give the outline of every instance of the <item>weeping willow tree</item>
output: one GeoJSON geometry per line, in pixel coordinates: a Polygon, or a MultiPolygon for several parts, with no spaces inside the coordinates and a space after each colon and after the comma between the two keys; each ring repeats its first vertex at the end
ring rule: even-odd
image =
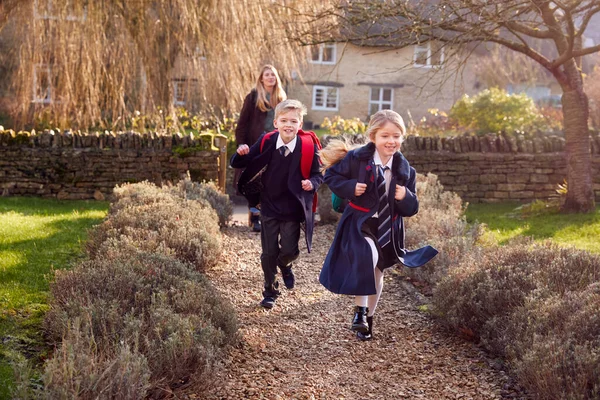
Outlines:
{"type": "Polygon", "coordinates": [[[12,102],[11,114],[16,128],[31,126],[40,120],[59,128],[87,129],[91,127],[114,129],[123,128],[138,114],[155,113],[158,109],[164,118],[174,117],[174,91],[178,89],[196,93],[193,106],[200,109],[213,109],[222,114],[237,110],[244,96],[254,84],[259,67],[265,63],[274,63],[285,79],[303,60],[301,48],[289,41],[280,21],[290,16],[293,10],[302,12],[301,3],[288,2],[293,8],[281,7],[270,1],[234,0],[107,0],[100,1],[78,0],[0,0],[0,35],[11,40],[10,55],[5,54],[5,59],[13,60],[8,69],[12,102]],[[177,78],[184,83],[175,88],[174,83],[177,78]]]}

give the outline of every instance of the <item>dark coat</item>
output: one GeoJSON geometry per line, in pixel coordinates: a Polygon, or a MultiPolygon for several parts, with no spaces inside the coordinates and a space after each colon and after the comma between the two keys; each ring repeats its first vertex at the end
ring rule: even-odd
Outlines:
{"type": "MultiPolygon", "coordinates": [[[[323,180],[336,195],[350,200],[338,224],[336,233],[320,274],[320,282],[329,290],[335,293],[351,295],[371,295],[376,293],[371,251],[370,247],[361,228],[362,224],[375,214],[378,208],[378,196],[374,171],[375,167],[373,160],[375,148],[373,142],[349,152],[343,159],[329,168],[323,180]],[[354,193],[361,164],[365,167],[367,188],[363,195],[356,197],[354,193]]],[[[393,155],[392,174],[388,199],[392,212],[392,242],[398,262],[410,267],[415,267],[423,265],[437,254],[437,250],[429,246],[413,251],[404,250],[404,230],[403,217],[410,217],[418,212],[419,204],[416,192],[416,172],[401,153],[397,152],[393,155]],[[395,184],[406,186],[406,197],[400,201],[395,200],[395,184]]]]}
{"type": "MultiPolygon", "coordinates": [[[[305,230],[305,235],[308,252],[311,248],[314,225],[313,200],[315,193],[323,181],[323,177],[320,171],[320,164],[316,144],[314,147],[314,154],[309,179],[312,183],[313,187],[313,191],[306,191],[302,189],[301,182],[304,179],[302,175],[300,166],[301,160],[302,146],[299,136],[294,151],[290,156],[293,157],[288,179],[288,189],[301,204],[304,212],[305,230]]],[[[230,163],[233,168],[246,168],[239,179],[239,187],[244,185],[268,166],[279,136],[279,132],[275,131],[275,133],[266,139],[261,153],[260,150],[261,138],[250,148],[250,152],[246,155],[241,156],[235,153],[231,159],[230,163]]],[[[265,186],[263,190],[269,191],[268,186],[265,186]]]]}
{"type": "Polygon", "coordinates": [[[237,145],[246,144],[251,147],[264,132],[265,122],[267,114],[267,111],[262,111],[256,106],[257,94],[256,88],[252,90],[246,97],[243,104],[235,132],[236,141],[237,145]]]}

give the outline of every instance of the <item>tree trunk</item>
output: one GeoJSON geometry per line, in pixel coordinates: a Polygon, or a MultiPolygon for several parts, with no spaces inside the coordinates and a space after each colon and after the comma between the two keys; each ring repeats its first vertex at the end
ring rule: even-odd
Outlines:
{"type": "Polygon", "coordinates": [[[562,98],[562,102],[564,121],[564,127],[566,143],[567,171],[567,180],[568,188],[567,197],[562,209],[563,212],[572,213],[581,213],[595,211],[595,202],[592,179],[590,142],[588,124],[589,111],[588,106],[588,99],[583,90],[576,90],[564,91],[562,98]]]}

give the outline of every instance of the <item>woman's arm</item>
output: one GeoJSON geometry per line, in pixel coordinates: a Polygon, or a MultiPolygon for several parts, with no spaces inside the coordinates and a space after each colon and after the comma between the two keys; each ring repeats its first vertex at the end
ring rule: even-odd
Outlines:
{"type": "Polygon", "coordinates": [[[253,90],[245,98],[237,125],[235,131],[236,142],[238,146],[242,144],[249,144],[248,137],[249,133],[248,131],[250,127],[253,113],[253,109],[255,108],[255,91],[253,90]]]}

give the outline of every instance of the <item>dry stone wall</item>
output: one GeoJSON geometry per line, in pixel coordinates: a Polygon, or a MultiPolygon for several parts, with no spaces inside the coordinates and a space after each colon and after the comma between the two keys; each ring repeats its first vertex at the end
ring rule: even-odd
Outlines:
{"type": "MultiPolygon", "coordinates": [[[[408,136],[403,145],[403,153],[419,173],[435,173],[446,189],[456,192],[465,200],[471,202],[493,202],[510,201],[527,202],[537,199],[547,199],[557,196],[556,189],[567,177],[567,166],[564,137],[552,136],[529,138],[522,136],[514,136],[489,134],[485,136],[468,135],[448,138],[408,136]]],[[[594,135],[591,139],[592,161],[592,171],[596,201],[600,201],[600,138],[594,135]]]]}
{"type": "MultiPolygon", "coordinates": [[[[177,181],[188,172],[194,180],[218,180],[218,150],[211,149],[211,144],[187,135],[125,132],[117,133],[110,132],[87,134],[67,131],[61,132],[17,133],[0,129],[0,191],[1,195],[56,197],[62,199],[104,199],[117,184],[147,180],[158,184],[177,181]]],[[[489,135],[484,136],[468,135],[448,138],[408,136],[403,145],[403,152],[419,173],[435,173],[446,189],[456,192],[466,201],[473,202],[530,201],[536,199],[546,199],[556,196],[557,186],[565,180],[567,167],[564,138],[549,136],[530,139],[522,136],[489,135]]],[[[600,202],[600,137],[594,136],[591,141],[593,178],[596,198],[600,202]]],[[[227,180],[231,182],[233,170],[229,170],[227,180]]]]}
{"type": "Polygon", "coordinates": [[[219,151],[211,149],[211,144],[190,135],[124,132],[117,133],[109,132],[89,134],[68,131],[60,132],[47,131],[36,133],[5,131],[0,129],[0,192],[6,196],[30,196],[53,197],[61,199],[105,199],[117,184],[147,180],[159,184],[180,180],[188,171],[194,180],[217,180],[219,151]]]}

